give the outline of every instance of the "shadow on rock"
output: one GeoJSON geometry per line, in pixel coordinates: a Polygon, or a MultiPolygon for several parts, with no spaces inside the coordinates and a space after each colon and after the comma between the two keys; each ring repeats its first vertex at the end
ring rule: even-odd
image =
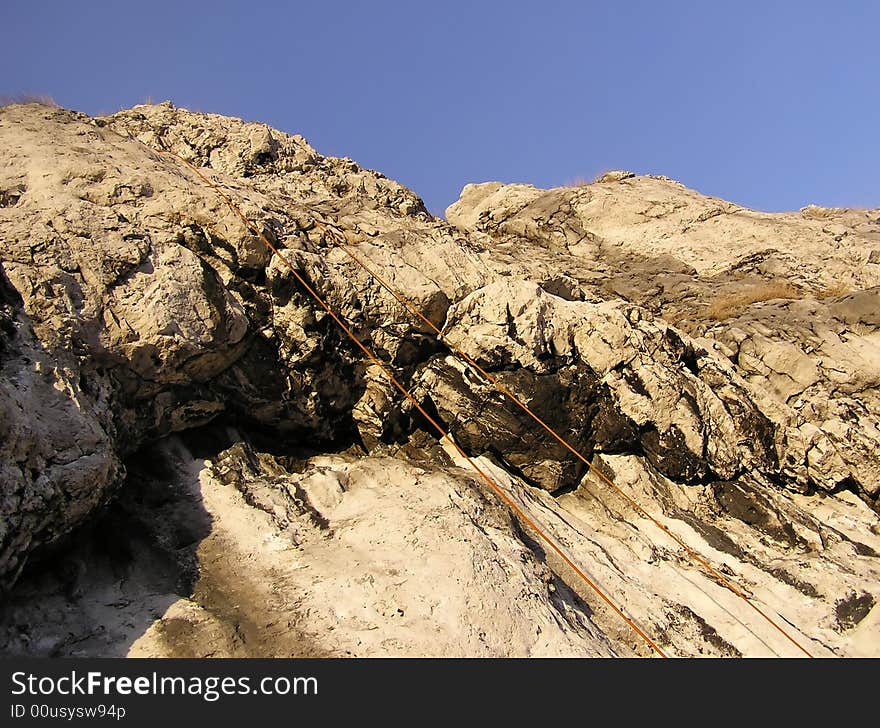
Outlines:
{"type": "Polygon", "coordinates": [[[197,547],[211,531],[212,520],[203,504],[196,477],[188,477],[187,468],[196,462],[179,442],[171,441],[142,449],[127,462],[128,476],[116,499],[62,541],[33,554],[22,575],[0,607],[0,654],[53,657],[125,656],[131,646],[176,601],[193,593],[199,576],[197,547]]]}

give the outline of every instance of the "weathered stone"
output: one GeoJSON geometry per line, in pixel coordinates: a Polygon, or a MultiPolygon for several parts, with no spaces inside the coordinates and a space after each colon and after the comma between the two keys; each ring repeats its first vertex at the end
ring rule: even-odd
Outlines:
{"type": "Polygon", "coordinates": [[[471,472],[465,461],[310,297],[286,260],[477,463],[675,655],[791,654],[792,646],[644,517],[650,513],[792,627],[816,654],[864,655],[877,653],[878,519],[869,506],[880,494],[878,269],[863,260],[878,241],[877,211],[808,208],[801,214],[764,214],[701,195],[664,177],[623,175],[594,184],[553,190],[496,183],[466,186],[447,223],[432,218],[414,193],[350,160],[322,157],[301,138],[235,119],[188,112],[165,102],[99,118],[33,105],[0,108],[0,465],[0,573],[6,587],[19,578],[0,617],[0,645],[5,653],[187,655],[413,654],[570,655],[648,654],[646,645],[471,472]],[[340,246],[344,244],[638,503],[640,511],[459,359],[340,246]],[[183,155],[228,192],[280,253],[274,254],[193,171],[160,149],[183,155]],[[56,565],[59,574],[20,570],[29,558],[56,565]],[[111,625],[100,636],[87,631],[104,619],[111,625]]]}
{"type": "MultiPolygon", "coordinates": [[[[517,374],[498,374],[503,384],[519,396],[555,429],[564,433],[578,451],[642,451],[661,473],[675,479],[690,483],[710,477],[728,479],[751,467],[775,473],[778,458],[773,439],[773,426],[750,399],[746,383],[728,366],[667,325],[641,318],[637,309],[616,303],[597,304],[565,301],[524,280],[492,284],[467,297],[450,309],[445,334],[475,360],[490,368],[500,366],[517,374]]],[[[448,359],[432,361],[419,377],[420,387],[446,422],[456,423],[455,437],[474,451],[498,451],[527,476],[524,463],[555,458],[569,467],[556,466],[543,478],[531,478],[550,490],[576,485],[582,472],[578,459],[490,387],[473,388],[472,378],[448,359]]]]}

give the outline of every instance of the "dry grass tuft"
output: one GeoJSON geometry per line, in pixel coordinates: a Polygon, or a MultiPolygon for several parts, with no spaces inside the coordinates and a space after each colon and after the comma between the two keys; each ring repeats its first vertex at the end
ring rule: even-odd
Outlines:
{"type": "Polygon", "coordinates": [[[576,177],[564,183],[563,187],[575,188],[587,186],[595,184],[614,182],[635,177],[635,173],[624,170],[603,170],[590,179],[582,177],[576,177]]]}
{"type": "Polygon", "coordinates": [[[576,188],[587,186],[593,183],[595,181],[582,177],[576,177],[566,182],[561,186],[565,187],[576,188]]]}
{"type": "Polygon", "coordinates": [[[13,96],[0,96],[0,106],[7,106],[17,104],[38,104],[54,108],[59,108],[59,104],[49,95],[20,94],[13,96]]]}
{"type": "Polygon", "coordinates": [[[729,319],[750,305],[755,303],[777,299],[801,299],[805,293],[789,283],[782,281],[773,281],[765,283],[759,283],[719,297],[708,308],[705,313],[706,317],[718,321],[729,319]]]}
{"type": "Polygon", "coordinates": [[[815,293],[816,300],[823,300],[838,297],[853,292],[853,287],[841,282],[823,289],[815,293]]]}

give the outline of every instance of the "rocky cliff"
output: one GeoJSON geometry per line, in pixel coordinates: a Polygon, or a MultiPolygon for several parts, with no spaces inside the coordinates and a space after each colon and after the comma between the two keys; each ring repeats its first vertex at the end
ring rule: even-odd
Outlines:
{"type": "Polygon", "coordinates": [[[679,655],[798,655],[795,645],[691,557],[697,552],[814,655],[876,655],[880,650],[878,599],[880,535],[880,212],[807,207],[797,213],[763,214],[703,195],[665,178],[609,173],[592,184],[549,190],[495,183],[466,186],[444,221],[432,217],[412,191],[350,160],[322,157],[303,140],[255,123],[186,111],[164,103],[97,118],[34,104],[0,108],[0,432],[0,571],[5,591],[0,641],[9,653],[72,655],[636,655],[651,651],[478,477],[307,294],[281,256],[316,290],[455,440],[667,653],[679,655]],[[525,403],[621,490],[614,489],[454,353],[451,342],[525,403]],[[239,204],[278,253],[274,253],[182,159],[197,167],[239,204]],[[346,252],[351,251],[443,332],[445,344],[346,252]]]}

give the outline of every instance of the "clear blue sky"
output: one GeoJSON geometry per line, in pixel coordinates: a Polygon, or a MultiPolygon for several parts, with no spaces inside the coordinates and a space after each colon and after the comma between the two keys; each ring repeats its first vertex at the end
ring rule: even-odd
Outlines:
{"type": "Polygon", "coordinates": [[[171,99],[179,106],[263,121],[288,132],[303,134],[321,153],[350,157],[408,185],[437,213],[454,201],[464,183],[496,179],[554,186],[616,168],[670,176],[700,191],[763,210],[797,209],[808,203],[880,208],[880,3],[869,1],[739,2],[618,1],[398,2],[168,2],[3,0],[0,23],[0,96],[29,92],[52,95],[61,105],[98,115],[152,99],[171,99]]]}

